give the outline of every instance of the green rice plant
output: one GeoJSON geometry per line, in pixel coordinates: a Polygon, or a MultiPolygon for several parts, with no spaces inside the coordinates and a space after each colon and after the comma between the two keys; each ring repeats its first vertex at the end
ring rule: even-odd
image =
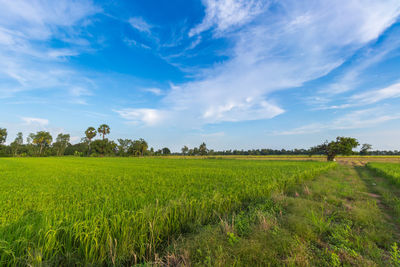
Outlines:
{"type": "Polygon", "coordinates": [[[125,265],[154,260],[156,256],[174,236],[191,231],[198,226],[214,222],[261,200],[268,200],[272,192],[285,190],[289,187],[335,166],[335,163],[304,161],[260,161],[225,159],[124,158],[89,158],[72,157],[68,158],[8,158],[0,159],[0,266],[29,265],[125,265]]]}
{"type": "Polygon", "coordinates": [[[382,176],[389,179],[390,180],[395,184],[400,187],[400,164],[396,163],[385,163],[371,162],[366,165],[369,169],[373,171],[378,175],[382,176]]]}
{"type": "Polygon", "coordinates": [[[391,246],[390,257],[391,255],[390,260],[393,266],[400,266],[400,250],[396,242],[391,246]]]}

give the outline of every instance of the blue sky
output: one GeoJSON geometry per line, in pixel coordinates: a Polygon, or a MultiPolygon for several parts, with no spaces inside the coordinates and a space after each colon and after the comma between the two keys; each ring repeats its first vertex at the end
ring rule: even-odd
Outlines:
{"type": "Polygon", "coordinates": [[[0,0],[0,125],[9,131],[8,143],[14,139],[17,132],[21,130],[25,134],[45,129],[55,135],[61,132],[71,134],[73,143],[79,141],[87,127],[108,123],[111,127],[111,138],[145,138],[154,149],[166,146],[177,152],[183,145],[196,146],[205,141],[211,149],[289,148],[306,148],[337,136],[353,136],[377,149],[400,149],[400,0],[303,0],[211,0],[81,1],[66,0],[52,1],[0,0]]]}

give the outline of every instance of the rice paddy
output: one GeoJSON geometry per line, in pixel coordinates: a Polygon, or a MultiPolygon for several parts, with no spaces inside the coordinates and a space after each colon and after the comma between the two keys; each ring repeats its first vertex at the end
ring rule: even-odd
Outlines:
{"type": "Polygon", "coordinates": [[[0,160],[0,265],[33,265],[37,264],[64,265],[85,265],[90,264],[115,265],[124,265],[152,260],[169,242],[174,236],[190,231],[195,227],[214,222],[222,217],[261,199],[266,199],[274,192],[285,189],[335,166],[335,163],[304,161],[261,161],[222,159],[114,158],[5,158],[0,160]]]}
{"type": "Polygon", "coordinates": [[[387,178],[399,186],[400,186],[400,164],[392,163],[385,163],[371,162],[367,164],[367,167],[372,170],[379,175],[387,178]]]}

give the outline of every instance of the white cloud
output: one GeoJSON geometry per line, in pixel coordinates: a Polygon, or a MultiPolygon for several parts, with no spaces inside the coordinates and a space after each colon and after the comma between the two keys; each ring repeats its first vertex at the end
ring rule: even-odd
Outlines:
{"type": "Polygon", "coordinates": [[[326,95],[331,96],[344,93],[355,89],[365,80],[362,76],[363,72],[372,66],[380,62],[389,56],[392,51],[396,49],[400,46],[400,41],[398,37],[399,31],[396,31],[386,38],[375,47],[367,49],[352,64],[352,65],[345,70],[344,74],[340,76],[335,82],[329,85],[322,89],[319,93],[326,95]]]}
{"type": "Polygon", "coordinates": [[[359,103],[359,104],[363,105],[376,103],[383,100],[395,98],[399,98],[400,96],[400,83],[397,83],[382,89],[369,91],[364,93],[358,94],[355,95],[351,97],[352,100],[359,103]]]}
{"type": "Polygon", "coordinates": [[[142,32],[150,33],[152,26],[146,22],[143,18],[139,17],[133,17],[129,19],[129,22],[132,27],[142,32]]]}
{"type": "Polygon", "coordinates": [[[201,23],[194,28],[189,31],[189,36],[193,36],[201,33],[204,31],[206,31],[215,26],[217,34],[232,29],[232,27],[241,26],[250,21],[257,15],[263,11],[264,1],[254,0],[203,0],[203,3],[206,7],[206,13],[205,17],[201,23]]]}
{"type": "Polygon", "coordinates": [[[317,110],[343,109],[354,107],[363,106],[372,104],[389,99],[400,98],[400,83],[396,83],[387,87],[375,90],[372,90],[362,93],[355,94],[347,98],[349,102],[344,104],[327,106],[318,107],[317,110]]]}
{"type": "Polygon", "coordinates": [[[70,94],[75,97],[85,96],[89,96],[92,95],[92,92],[86,88],[81,87],[77,86],[70,88],[70,94]]]}
{"type": "Polygon", "coordinates": [[[232,44],[232,49],[228,52],[230,59],[203,70],[197,70],[197,79],[171,88],[163,100],[174,120],[191,125],[198,125],[228,121],[238,121],[267,119],[281,114],[285,110],[270,97],[272,92],[301,86],[306,82],[323,76],[342,64],[358,50],[380,35],[400,15],[400,2],[371,0],[365,1],[351,0],[327,1],[303,1],[287,0],[274,3],[273,11],[266,8],[262,11],[250,12],[252,6],[261,6],[256,2],[232,1],[231,5],[224,2],[205,1],[206,11],[205,26],[195,28],[192,33],[200,33],[210,25],[207,20],[220,29],[219,33],[230,32],[225,36],[232,44]],[[228,15],[234,13],[253,14],[236,21],[228,15]],[[243,27],[240,31],[228,32],[239,24],[243,27]],[[253,15],[257,17],[250,22],[253,15]],[[220,16],[214,12],[222,12],[220,16]]]}
{"type": "Polygon", "coordinates": [[[41,126],[45,126],[49,124],[49,120],[47,119],[39,118],[27,117],[23,117],[21,118],[26,124],[30,125],[35,124],[41,126]]]}
{"type": "Polygon", "coordinates": [[[57,31],[57,27],[73,26],[87,16],[92,15],[101,11],[101,9],[93,4],[92,1],[88,0],[79,1],[75,0],[69,1],[65,0],[57,1],[44,1],[34,0],[30,1],[18,0],[14,1],[0,0],[1,9],[0,12],[0,25],[13,29],[18,29],[17,32],[27,38],[31,39],[42,40],[47,39],[57,31]]]}
{"type": "Polygon", "coordinates": [[[45,90],[55,88],[68,91],[71,86],[86,86],[89,82],[83,75],[69,69],[65,62],[68,58],[89,50],[89,43],[85,38],[84,30],[77,26],[88,25],[88,17],[102,11],[89,0],[78,1],[74,0],[70,1],[65,0],[57,1],[26,1],[20,0],[12,1],[0,0],[0,90],[2,98],[15,96],[19,92],[30,90],[45,90]],[[51,48],[48,41],[57,39],[68,43],[68,47],[51,48]]]}
{"type": "Polygon", "coordinates": [[[167,114],[162,111],[154,109],[146,109],[148,108],[136,109],[129,108],[127,109],[117,110],[113,110],[116,112],[123,118],[134,124],[144,124],[148,126],[153,126],[163,122],[163,119],[167,116],[165,115],[167,114]]]}
{"type": "Polygon", "coordinates": [[[144,91],[149,92],[157,96],[163,95],[164,94],[162,90],[158,88],[147,88],[145,89],[144,90],[144,91]]]}

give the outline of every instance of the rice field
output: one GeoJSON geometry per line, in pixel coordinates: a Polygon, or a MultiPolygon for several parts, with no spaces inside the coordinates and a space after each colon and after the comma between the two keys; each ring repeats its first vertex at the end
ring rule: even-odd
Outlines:
{"type": "Polygon", "coordinates": [[[241,209],[250,204],[269,197],[272,192],[282,190],[336,166],[335,163],[308,161],[263,161],[224,159],[125,158],[69,158],[0,158],[0,266],[48,264],[53,265],[98,265],[127,264],[150,260],[166,246],[170,239],[182,233],[190,232],[194,227],[214,222],[220,217],[241,209]]]}
{"type": "Polygon", "coordinates": [[[371,162],[366,165],[369,169],[371,169],[372,170],[379,175],[385,177],[389,179],[394,183],[400,186],[400,164],[392,163],[385,163],[371,162]]]}

